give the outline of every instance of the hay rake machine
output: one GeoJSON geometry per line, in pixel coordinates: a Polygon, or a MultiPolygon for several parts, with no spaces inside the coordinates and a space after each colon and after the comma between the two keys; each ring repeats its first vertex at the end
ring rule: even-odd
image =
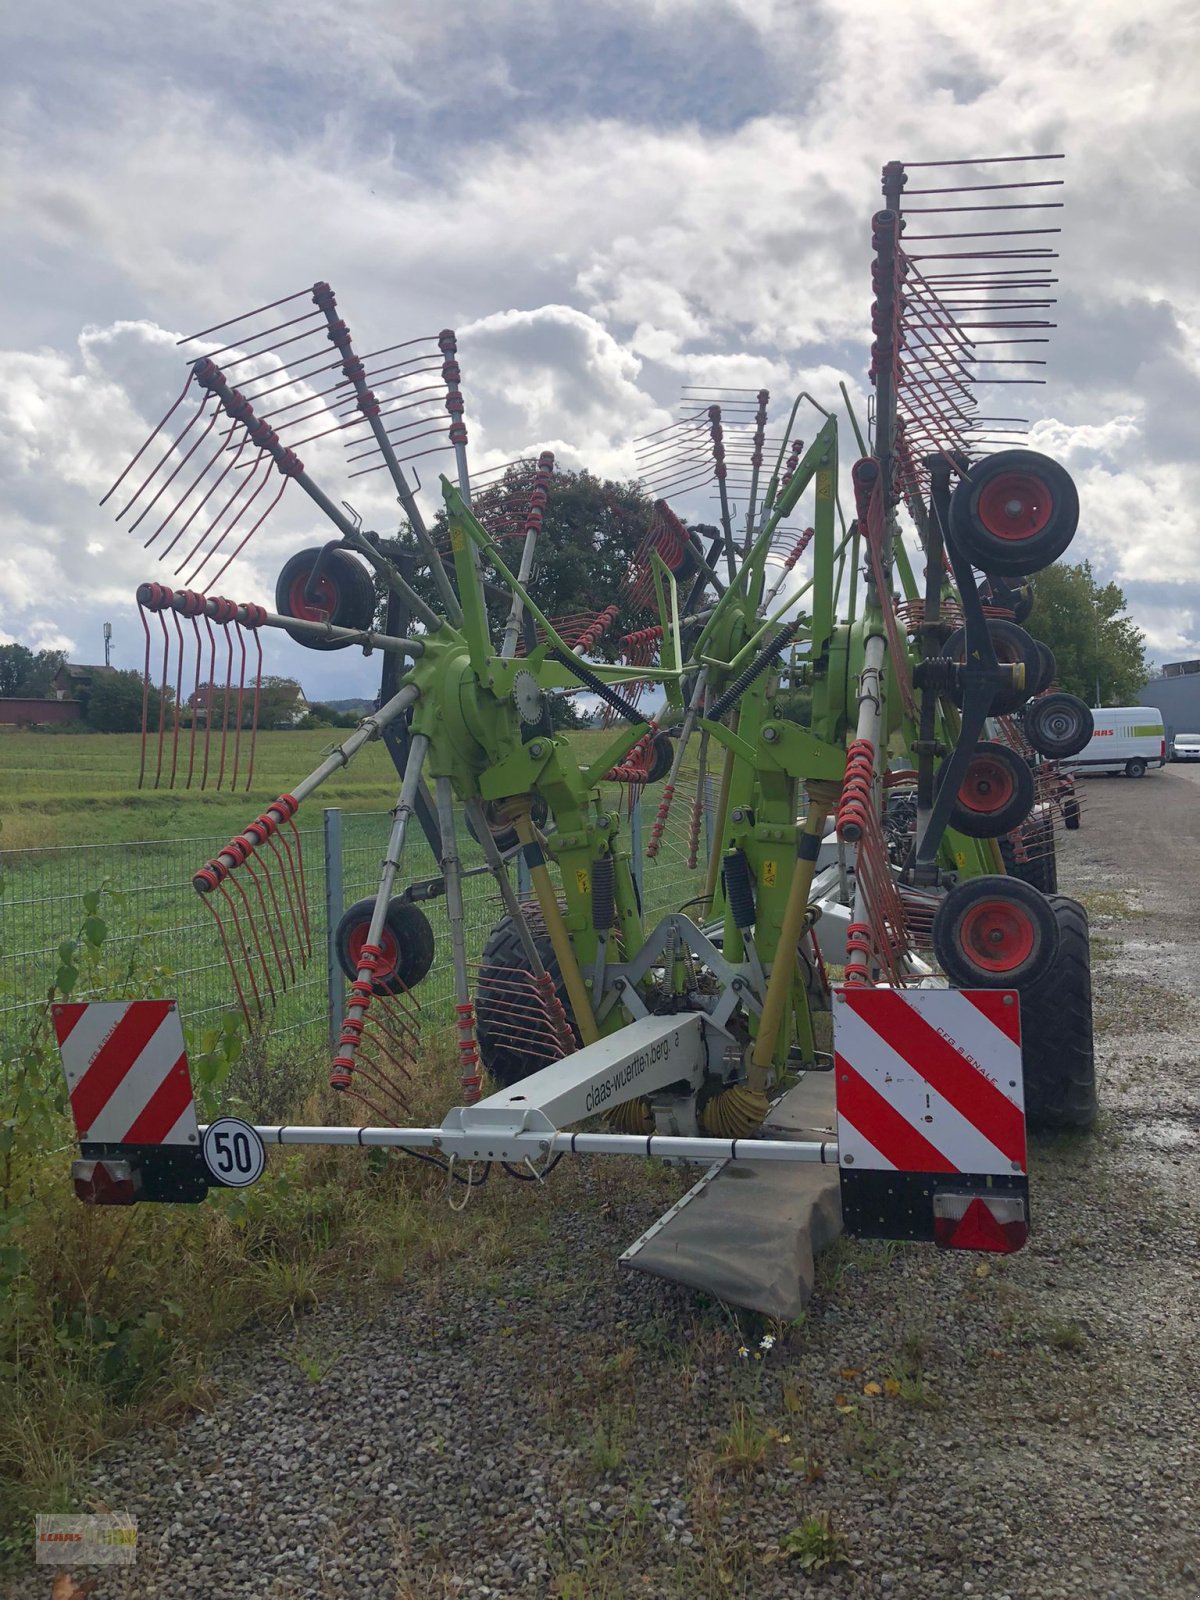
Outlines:
{"type": "Polygon", "coordinates": [[[304,801],[373,739],[388,746],[400,785],[377,892],[344,915],[336,942],[351,988],[329,1082],[366,1117],[324,1127],[197,1125],[174,1007],[153,1002],[57,1007],[58,1031],[81,1143],[76,1189],[90,1201],[185,1200],[259,1176],[266,1144],[353,1144],[425,1152],[471,1190],[494,1168],[539,1180],[568,1152],[835,1169],[846,1226],[859,1233],[1008,1251],[1028,1230],[1025,1121],[1086,1124],[1094,1114],[1085,920],[1053,890],[1053,829],[1075,804],[1053,764],[1091,736],[1086,706],[1052,690],[1054,661],[1019,625],[1033,599],[1029,578],[1064,552],[1079,516],[1075,488],[1059,465],[1010,443],[1018,420],[978,415],[979,328],[1024,335],[1051,251],[1014,240],[949,256],[914,252],[905,201],[915,193],[969,195],[951,210],[1039,207],[1055,179],[990,184],[988,164],[969,164],[973,185],[917,190],[892,162],[872,230],[872,442],[849,415],[859,451],[843,518],[837,416],[805,394],[773,433],[767,391],[687,391],[677,420],[635,446],[652,513],[620,591],[589,615],[551,619],[531,592],[539,540],[554,494],[554,457],[527,458],[473,483],[454,333],[358,355],[327,284],[195,336],[237,340],[192,358],[184,392],[115,487],[185,589],[148,582],[137,592],[146,632],[145,781],[251,786],[262,627],[284,629],[301,646],[381,655],[378,708],[310,774],[261,810],[193,879],[217,923],[246,1019],[263,1023],[311,944],[295,815],[304,801]],[[419,1061],[420,987],[437,957],[423,900],[445,896],[462,1098],[437,1127],[404,1127],[405,1088],[419,1061]],[[287,560],[271,611],[209,592],[290,485],[323,513],[333,537],[287,560]],[[397,538],[379,537],[323,491],[296,452],[310,440],[340,433],[356,473],[386,471],[405,520],[397,538]],[[646,857],[682,826],[689,870],[671,914],[645,915],[616,783],[631,795],[662,785],[646,857]],[[480,845],[504,913],[474,966],[464,933],[461,821],[480,845]],[[551,726],[552,697],[581,692],[603,707],[610,737],[594,760],[551,726]],[[405,468],[442,449],[453,455],[440,518],[427,523],[405,468]],[[801,1138],[772,1118],[796,1076],[830,1095],[801,1138]],[[441,876],[404,886],[405,843],[414,824],[430,839],[441,876]],[[717,522],[688,526],[668,500],[710,489],[717,522]],[[920,584],[901,533],[905,513],[921,550],[920,584]],[[820,1012],[833,1010],[833,1050],[822,1049],[820,1012]]]}

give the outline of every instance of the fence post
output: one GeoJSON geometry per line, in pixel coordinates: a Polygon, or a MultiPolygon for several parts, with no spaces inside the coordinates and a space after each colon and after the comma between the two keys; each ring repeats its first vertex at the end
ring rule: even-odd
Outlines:
{"type": "Polygon", "coordinates": [[[636,797],[633,804],[630,818],[631,838],[632,870],[638,893],[639,902],[644,906],[643,861],[642,822],[642,790],[637,788],[634,792],[636,797]]]}
{"type": "Polygon", "coordinates": [[[328,1031],[331,1050],[336,1054],[345,1006],[344,978],[336,949],[336,933],[344,908],[342,813],[341,808],[324,808],[323,813],[323,834],[325,877],[326,943],[328,1016],[328,1031]]]}

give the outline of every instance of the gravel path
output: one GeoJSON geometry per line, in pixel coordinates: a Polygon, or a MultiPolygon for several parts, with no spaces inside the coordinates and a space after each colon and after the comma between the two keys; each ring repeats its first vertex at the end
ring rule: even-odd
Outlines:
{"type": "MultiPolygon", "coordinates": [[[[216,1364],[217,1402],[176,1433],[143,1437],[100,1462],[96,1499],[139,1515],[143,1548],[133,1573],[103,1577],[95,1600],[192,1595],[198,1600],[530,1596],[593,1600],[633,1596],[880,1596],[904,1600],[966,1595],[1015,1600],[1164,1600],[1200,1593],[1200,1297],[1197,1293],[1200,995],[1200,772],[1174,767],[1141,781],[1093,780],[1082,831],[1059,840],[1062,887],[1092,900],[1104,1122],[1095,1138],[1040,1141],[1032,1162],[1036,1236],[1023,1254],[1006,1260],[841,1242],[824,1257],[809,1315],[757,1360],[737,1355],[743,1334],[754,1350],[762,1332],[667,1285],[619,1274],[614,1258],[659,1209],[597,1165],[563,1178],[564,1194],[519,1197],[548,1210],[540,1241],[491,1278],[443,1276],[427,1292],[405,1285],[365,1311],[326,1307],[289,1329],[242,1342],[216,1364]],[[845,1561],[809,1569],[780,1543],[827,1512],[835,1532],[812,1549],[845,1561]]],[[[42,1574],[12,1588],[19,1600],[48,1592],[42,1574]]],[[[489,1186],[471,1205],[501,1205],[489,1186]]]]}

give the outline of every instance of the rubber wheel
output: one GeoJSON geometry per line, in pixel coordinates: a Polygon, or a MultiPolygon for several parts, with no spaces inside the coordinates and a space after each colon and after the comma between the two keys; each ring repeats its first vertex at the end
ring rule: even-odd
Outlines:
{"type": "MultiPolygon", "coordinates": [[[[973,838],[998,838],[1012,831],[1027,817],[1034,803],[1035,793],[1033,776],[1024,758],[1008,746],[992,741],[981,741],[975,745],[949,820],[950,827],[973,838]]],[[[948,760],[938,771],[936,783],[939,789],[950,764],[948,760]]]]}
{"type": "Polygon", "coordinates": [[[1021,994],[1021,1008],[1026,1123],[1032,1130],[1091,1129],[1098,1113],[1094,1059],[1090,949],[1087,913],[1077,901],[1057,894],[1050,901],[1058,928],[1058,952],[1047,976],[1021,994]]]}
{"type": "MultiPolygon", "coordinates": [[[[362,630],[370,629],[375,614],[376,598],[371,574],[346,550],[315,547],[300,552],[290,558],[279,573],[275,594],[276,609],[279,615],[313,621],[329,622],[337,626],[362,630]],[[321,567],[313,600],[305,600],[305,590],[319,557],[321,567]]],[[[306,648],[323,651],[337,650],[349,647],[354,641],[325,639],[299,630],[286,629],[290,637],[306,648]]]]}
{"type": "Polygon", "coordinates": [[[1143,778],[1147,769],[1147,763],[1143,760],[1137,758],[1126,763],[1125,770],[1125,776],[1132,778],[1143,778]]]}
{"type": "MultiPolygon", "coordinates": [[[[989,714],[996,716],[1009,715],[1019,710],[1030,696],[1030,685],[1036,681],[1042,667],[1036,640],[1019,625],[1006,619],[987,618],[987,629],[998,663],[1024,666],[1024,687],[999,688],[993,697],[989,714]]],[[[946,640],[941,653],[963,664],[966,657],[966,634],[964,628],[957,628],[946,640]]],[[[955,697],[961,702],[961,693],[955,697]]]]}
{"type": "Polygon", "coordinates": [[[953,986],[964,988],[1023,988],[1043,977],[1055,958],[1059,936],[1053,910],[1044,895],[1019,879],[990,875],[967,880],[951,889],[940,904],[934,918],[932,934],[934,955],[953,986]]]}
{"type": "Polygon", "coordinates": [[[1017,861],[1016,848],[1011,839],[1002,839],[999,843],[1007,875],[1025,882],[1047,896],[1054,894],[1058,889],[1056,852],[1054,830],[1050,822],[1042,820],[1027,830],[1024,836],[1024,846],[1028,859],[1024,861],[1017,861]]]}
{"type": "MultiPolygon", "coordinates": [[[[435,949],[433,930],[425,914],[413,903],[397,897],[390,900],[380,941],[386,966],[376,976],[373,986],[375,993],[392,995],[410,990],[426,976],[433,964],[435,949]]],[[[375,897],[367,897],[355,903],[343,913],[335,932],[335,948],[340,966],[351,982],[357,979],[362,948],[366,940],[375,905],[375,897]]]]}
{"type": "Polygon", "coordinates": [[[1069,546],[1078,525],[1079,505],[1076,487],[1066,470],[1050,458],[1029,450],[1006,450],[980,460],[960,480],[950,501],[949,534],[961,552],[979,569],[1002,576],[1033,574],[1051,565],[1069,546]]]}
{"type": "MultiPolygon", "coordinates": [[[[522,977],[531,971],[513,919],[507,916],[494,927],[485,943],[480,962],[475,996],[476,1034],[482,1063],[498,1087],[508,1087],[560,1058],[557,1047],[540,1045],[538,1036],[547,1026],[537,1014],[528,1015],[533,992],[522,977]]],[[[573,1014],[549,935],[537,914],[525,911],[540,959],[552,982],[574,1031],[573,1014]]]]}
{"type": "MultiPolygon", "coordinates": [[[[503,855],[516,847],[519,841],[516,826],[499,816],[503,802],[484,801],[483,806],[489,830],[498,849],[503,855]]],[[[534,794],[531,803],[531,814],[534,824],[540,828],[545,824],[548,814],[547,802],[540,794],[534,794]]],[[[465,814],[466,827],[472,838],[480,843],[472,812],[468,810],[465,814]]]]}
{"type": "Polygon", "coordinates": [[[653,736],[650,762],[646,780],[647,785],[658,783],[668,775],[674,760],[675,747],[668,733],[660,731],[653,736]]]}
{"type": "Polygon", "coordinates": [[[1069,831],[1079,831],[1081,824],[1081,810],[1079,802],[1075,797],[1069,797],[1062,802],[1062,812],[1065,828],[1069,831]]]}
{"type": "Polygon", "coordinates": [[[1034,639],[1036,650],[1040,665],[1040,670],[1037,682],[1032,691],[1032,695],[1041,695],[1050,689],[1057,676],[1057,660],[1051,648],[1042,641],[1034,639]]]}
{"type": "Polygon", "coordinates": [[[1039,754],[1052,759],[1066,759],[1081,752],[1093,738],[1095,719],[1083,699],[1060,691],[1041,696],[1026,706],[1023,715],[1024,735],[1039,754]]]}

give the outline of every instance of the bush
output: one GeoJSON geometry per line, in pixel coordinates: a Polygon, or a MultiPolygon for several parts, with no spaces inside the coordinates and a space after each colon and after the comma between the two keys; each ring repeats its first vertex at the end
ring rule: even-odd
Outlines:
{"type": "MultiPolygon", "coordinates": [[[[139,732],[142,726],[144,687],[142,674],[131,670],[99,675],[93,681],[86,696],[85,717],[92,730],[100,732],[139,732]]],[[[160,692],[151,685],[146,703],[147,725],[152,732],[158,730],[161,702],[160,692]]]]}

